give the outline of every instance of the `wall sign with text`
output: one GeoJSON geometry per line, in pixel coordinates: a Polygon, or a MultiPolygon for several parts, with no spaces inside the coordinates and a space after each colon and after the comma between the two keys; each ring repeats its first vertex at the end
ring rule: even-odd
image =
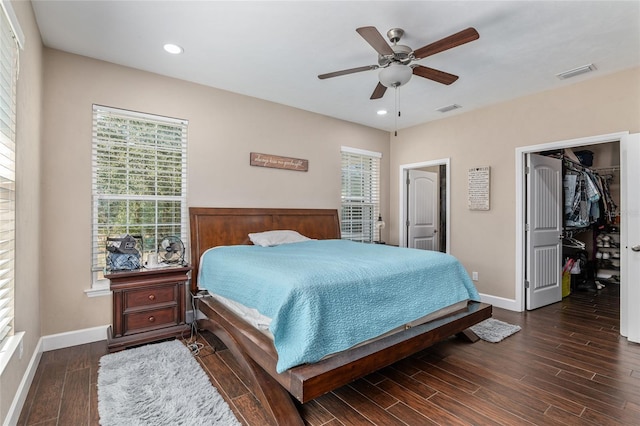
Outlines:
{"type": "Polygon", "coordinates": [[[273,168],[291,170],[308,172],[308,160],[286,157],[278,156],[269,154],[255,153],[251,152],[250,155],[250,165],[255,166],[273,168]]]}
{"type": "Polygon", "coordinates": [[[470,168],[468,171],[468,206],[469,210],[490,210],[490,167],[484,167],[470,168]]]}

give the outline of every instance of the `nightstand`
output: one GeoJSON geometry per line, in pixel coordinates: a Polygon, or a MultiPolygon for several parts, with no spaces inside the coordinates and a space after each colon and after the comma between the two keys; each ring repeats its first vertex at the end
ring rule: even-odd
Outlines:
{"type": "Polygon", "coordinates": [[[190,329],[189,325],[185,323],[185,285],[189,279],[190,265],[149,269],[142,269],[131,271],[119,271],[106,274],[105,278],[110,279],[110,288],[113,293],[113,323],[108,332],[108,347],[110,352],[120,351],[129,347],[148,343],[182,335],[190,329]]]}

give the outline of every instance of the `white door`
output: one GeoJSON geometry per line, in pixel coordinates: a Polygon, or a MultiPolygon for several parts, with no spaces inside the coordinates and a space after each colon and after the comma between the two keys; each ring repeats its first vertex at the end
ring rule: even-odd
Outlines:
{"type": "Polygon", "coordinates": [[[527,189],[526,246],[526,307],[530,310],[561,301],[562,297],[562,283],[561,279],[562,271],[562,253],[561,240],[563,227],[562,206],[562,165],[561,160],[534,154],[527,154],[527,163],[526,185],[527,189]]]}
{"type": "Polygon", "coordinates": [[[438,251],[439,249],[438,237],[439,211],[439,182],[438,173],[416,170],[409,170],[407,183],[408,187],[407,225],[408,247],[420,249],[438,251]]]}
{"type": "Polygon", "coordinates": [[[621,220],[620,226],[621,234],[621,291],[620,299],[621,303],[620,309],[621,319],[621,334],[627,337],[629,341],[640,343],[640,294],[640,191],[637,186],[640,181],[640,134],[632,134],[622,138],[620,146],[621,162],[621,200],[620,204],[621,220]]]}

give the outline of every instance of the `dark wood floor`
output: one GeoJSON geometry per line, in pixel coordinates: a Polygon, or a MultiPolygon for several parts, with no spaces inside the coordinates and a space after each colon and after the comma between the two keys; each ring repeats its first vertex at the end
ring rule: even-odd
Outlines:
{"type": "MultiPolygon", "coordinates": [[[[302,406],[303,417],[309,425],[389,425],[468,424],[479,425],[552,424],[640,425],[640,345],[629,343],[619,336],[619,287],[610,285],[597,293],[575,293],[561,302],[532,312],[518,313],[494,308],[494,318],[523,326],[522,331],[497,344],[480,341],[472,345],[453,338],[438,344],[410,358],[302,406]]],[[[19,425],[99,425],[96,382],[99,357],[106,353],[106,341],[44,353],[19,420],[19,425]]],[[[207,345],[198,359],[243,425],[270,425],[259,404],[235,373],[238,369],[228,350],[207,345]]],[[[206,341],[219,345],[211,335],[204,335],[206,341]]]]}

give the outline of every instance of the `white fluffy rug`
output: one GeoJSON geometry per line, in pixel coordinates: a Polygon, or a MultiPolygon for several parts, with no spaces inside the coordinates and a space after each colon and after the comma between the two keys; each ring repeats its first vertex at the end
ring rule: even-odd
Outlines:
{"type": "Polygon", "coordinates": [[[469,328],[479,336],[483,340],[493,343],[497,343],[517,332],[521,330],[521,327],[517,325],[513,325],[491,318],[489,318],[469,328]]]}
{"type": "Polygon", "coordinates": [[[101,426],[184,425],[240,425],[227,404],[211,383],[206,374],[187,348],[177,340],[148,345],[103,356],[100,360],[98,375],[98,408],[101,426]]]}

